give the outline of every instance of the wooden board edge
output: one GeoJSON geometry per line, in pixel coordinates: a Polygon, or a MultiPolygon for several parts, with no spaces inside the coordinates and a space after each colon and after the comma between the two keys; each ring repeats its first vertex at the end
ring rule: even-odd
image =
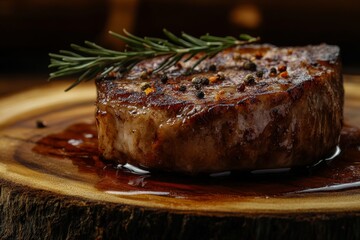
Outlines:
{"type": "Polygon", "coordinates": [[[301,213],[284,215],[274,214],[246,214],[229,215],[209,213],[198,213],[182,211],[168,211],[143,207],[101,202],[81,199],[73,196],[64,196],[43,190],[29,189],[24,186],[1,180],[0,187],[0,235],[4,239],[30,239],[36,236],[40,239],[139,239],[145,238],[150,239],[207,239],[211,238],[232,239],[303,239],[316,238],[316,236],[331,236],[331,239],[343,239],[346,233],[346,239],[358,239],[360,235],[360,211],[354,212],[350,215],[345,212],[331,213],[301,213]]]}

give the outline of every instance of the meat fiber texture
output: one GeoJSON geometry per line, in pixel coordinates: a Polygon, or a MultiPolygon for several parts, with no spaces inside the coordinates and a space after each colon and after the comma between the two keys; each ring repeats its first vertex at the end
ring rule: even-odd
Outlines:
{"type": "Polygon", "coordinates": [[[324,44],[315,46],[295,47],[277,47],[270,45],[249,45],[226,50],[204,61],[191,72],[189,70],[200,55],[189,61],[179,63],[164,72],[152,73],[164,58],[156,58],[144,61],[127,73],[113,72],[104,78],[96,80],[97,90],[96,116],[99,139],[99,149],[104,159],[112,160],[119,164],[129,164],[146,169],[191,174],[295,167],[310,165],[332,154],[338,143],[343,120],[344,93],[338,47],[324,44]]]}

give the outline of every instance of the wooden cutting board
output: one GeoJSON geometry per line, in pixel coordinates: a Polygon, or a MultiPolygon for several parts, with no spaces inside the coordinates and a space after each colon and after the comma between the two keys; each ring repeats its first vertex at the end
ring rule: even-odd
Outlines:
{"type": "MultiPolygon", "coordinates": [[[[127,168],[117,169],[99,160],[96,150],[96,131],[94,125],[95,88],[93,84],[84,84],[66,93],[62,92],[69,83],[59,83],[20,93],[1,99],[0,106],[0,239],[7,239],[192,239],[231,238],[242,239],[360,239],[360,161],[356,139],[358,132],[351,127],[349,140],[346,144],[353,146],[350,152],[343,152],[339,159],[329,160],[310,172],[302,170],[283,173],[240,173],[234,176],[200,177],[178,176],[154,176],[143,172],[133,173],[127,168]]],[[[345,87],[346,93],[345,114],[346,122],[353,126],[360,126],[360,82],[346,81],[345,87]]]]}

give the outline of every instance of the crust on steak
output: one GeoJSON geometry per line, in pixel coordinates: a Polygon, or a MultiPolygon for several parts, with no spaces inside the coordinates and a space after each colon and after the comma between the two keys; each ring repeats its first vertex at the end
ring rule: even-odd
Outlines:
{"type": "Polygon", "coordinates": [[[128,163],[143,168],[186,173],[190,174],[219,172],[233,170],[246,170],[280,168],[309,165],[328,156],[338,145],[340,133],[342,127],[344,95],[338,47],[323,44],[316,46],[294,47],[279,48],[271,45],[253,45],[229,49],[218,54],[213,58],[203,61],[192,74],[188,74],[188,70],[196,60],[180,63],[161,74],[146,74],[161,63],[162,58],[156,58],[142,62],[126,74],[114,73],[107,77],[96,80],[97,90],[96,115],[99,137],[99,149],[104,158],[122,164],[128,163]],[[197,87],[191,80],[195,77],[204,77],[217,80],[197,87]],[[250,61],[256,64],[256,70],[245,67],[250,61]],[[246,79],[248,74],[252,75],[255,81],[251,84],[246,79]],[[199,98],[199,91],[204,92],[204,98],[199,98]],[[261,71],[264,75],[260,78],[256,71],[261,71]],[[161,80],[166,73],[167,83],[161,80]],[[220,74],[225,79],[219,79],[220,74]],[[149,89],[144,89],[146,83],[149,89]]]}

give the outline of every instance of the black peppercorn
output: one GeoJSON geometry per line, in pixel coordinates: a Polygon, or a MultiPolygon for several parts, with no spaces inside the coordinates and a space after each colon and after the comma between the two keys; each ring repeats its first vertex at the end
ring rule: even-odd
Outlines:
{"type": "Polygon", "coordinates": [[[245,76],[244,80],[245,84],[250,85],[251,85],[255,83],[255,79],[253,75],[249,74],[245,76]]]}
{"type": "Polygon", "coordinates": [[[196,94],[196,96],[200,99],[204,98],[205,95],[204,92],[200,91],[199,90],[196,94]]]}
{"type": "Polygon", "coordinates": [[[201,84],[206,85],[210,84],[209,83],[209,79],[205,77],[202,77],[201,80],[201,84]]]}
{"type": "Polygon", "coordinates": [[[165,74],[164,74],[160,77],[160,81],[164,84],[166,84],[168,79],[167,75],[165,74]]]}
{"type": "Polygon", "coordinates": [[[37,120],[36,123],[36,127],[39,128],[43,128],[47,127],[44,121],[40,120],[37,120]]]}
{"type": "Polygon", "coordinates": [[[186,86],[182,85],[179,87],[179,91],[185,92],[186,90],[186,86]]]}
{"type": "Polygon", "coordinates": [[[245,62],[243,66],[245,70],[256,71],[257,67],[257,66],[254,62],[248,61],[246,62],[245,62]]]}
{"type": "Polygon", "coordinates": [[[272,75],[276,75],[277,73],[277,71],[275,67],[272,67],[270,70],[270,74],[272,75]]]}
{"type": "Polygon", "coordinates": [[[216,65],[213,64],[209,66],[209,71],[211,71],[215,72],[217,70],[216,65]]]}
{"type": "Polygon", "coordinates": [[[260,78],[263,77],[263,72],[264,71],[260,70],[256,72],[256,76],[260,78]]]}
{"type": "Polygon", "coordinates": [[[192,83],[195,85],[203,84],[204,85],[208,85],[209,83],[209,79],[205,77],[195,77],[192,79],[192,83]]]}

